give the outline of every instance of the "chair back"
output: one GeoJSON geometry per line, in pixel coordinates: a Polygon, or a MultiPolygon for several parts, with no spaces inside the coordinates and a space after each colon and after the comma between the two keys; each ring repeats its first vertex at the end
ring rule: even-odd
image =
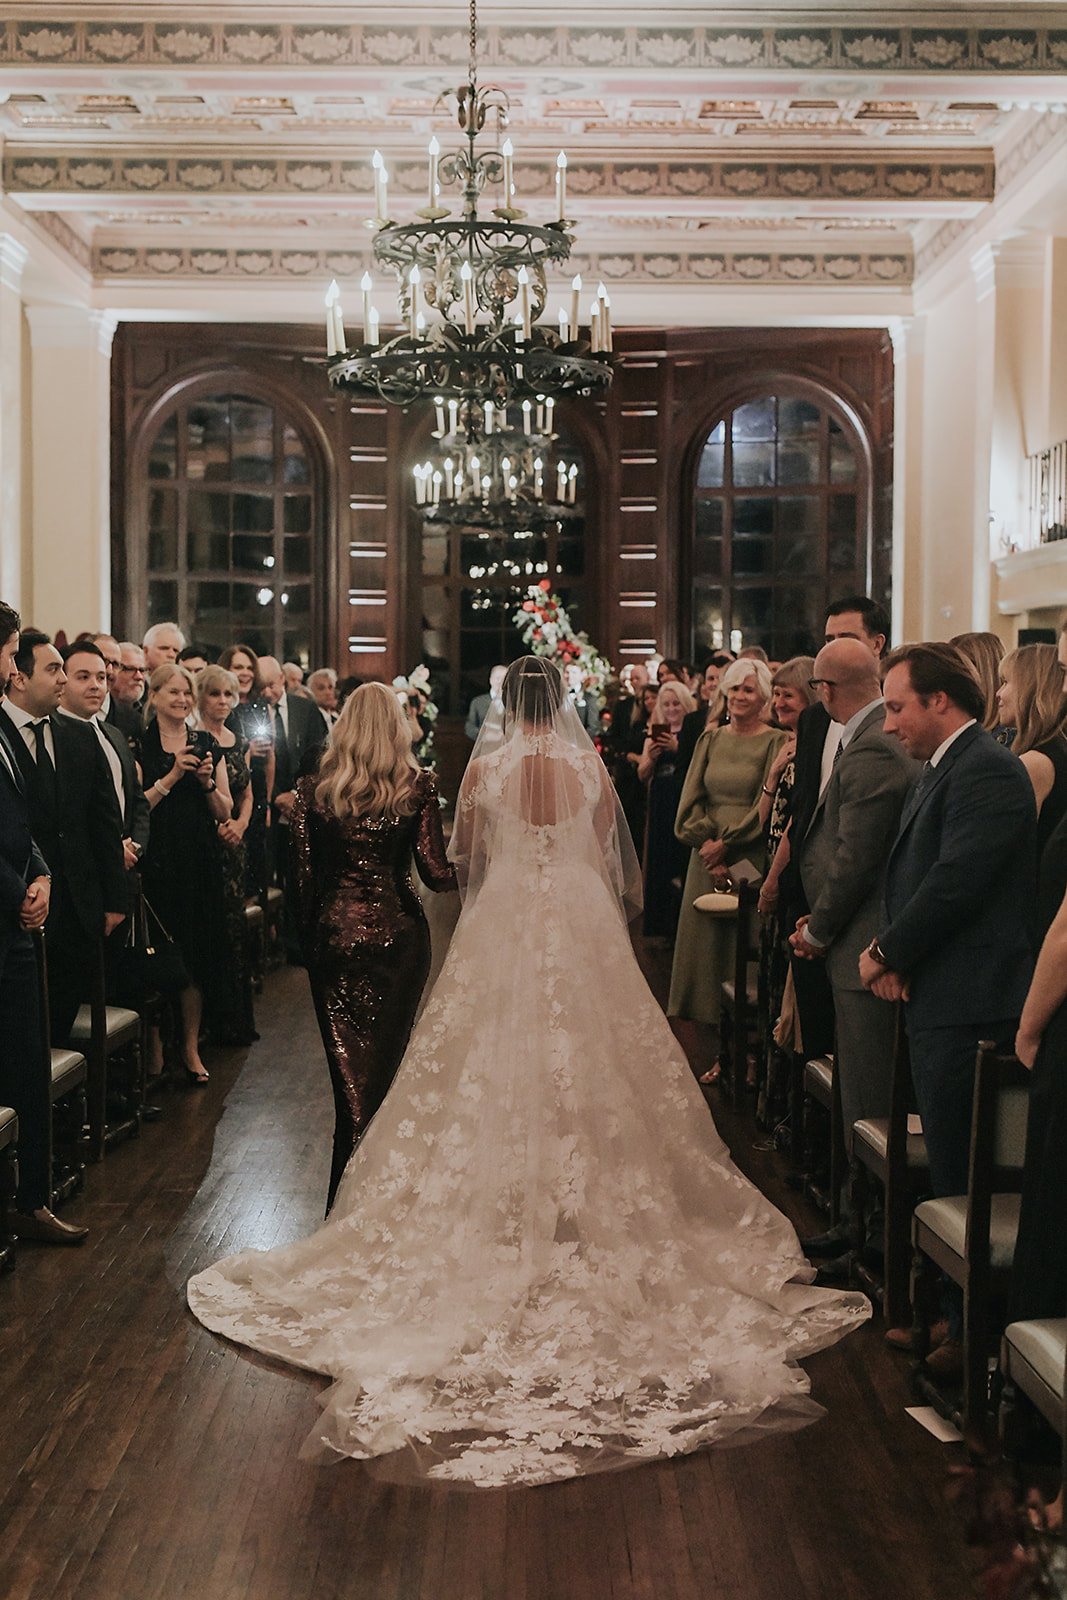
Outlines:
{"type": "Polygon", "coordinates": [[[1022,1185],[1030,1073],[1014,1055],[999,1055],[994,1044],[987,1041],[979,1044],[976,1066],[972,1124],[965,1251],[972,1285],[980,1286],[988,1282],[990,1271],[990,1230],[993,1194],[1021,1192],[1022,1185]]]}

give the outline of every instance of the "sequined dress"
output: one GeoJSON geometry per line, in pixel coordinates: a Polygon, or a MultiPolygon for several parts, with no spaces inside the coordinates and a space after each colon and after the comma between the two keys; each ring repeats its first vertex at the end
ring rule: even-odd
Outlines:
{"type": "Polygon", "coordinates": [[[336,1121],[327,1211],[356,1142],[387,1095],[405,1049],[430,967],[430,939],[423,909],[408,875],[412,854],[421,880],[437,892],[456,888],[455,871],[446,859],[435,775],[425,769],[417,779],[418,807],[411,816],[340,817],[314,802],[315,777],[300,780],[290,826],[299,933],[333,1086],[336,1121]]]}

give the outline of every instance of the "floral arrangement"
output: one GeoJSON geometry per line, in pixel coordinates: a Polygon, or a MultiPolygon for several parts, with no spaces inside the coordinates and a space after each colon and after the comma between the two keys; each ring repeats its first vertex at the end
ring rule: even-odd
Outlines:
{"type": "Polygon", "coordinates": [[[422,735],[421,739],[413,744],[413,753],[421,766],[431,768],[435,765],[434,748],[434,726],[439,714],[437,704],[432,700],[429,668],[420,662],[407,676],[398,676],[393,679],[392,686],[404,703],[414,705],[422,735]]]}
{"type": "Polygon", "coordinates": [[[612,666],[590,642],[585,631],[575,632],[560,597],[553,592],[550,580],[546,578],[528,588],[527,597],[514,615],[514,623],[520,631],[524,645],[533,654],[551,659],[562,670],[571,665],[577,665],[582,669],[585,688],[602,697],[606,683],[612,675],[612,666]]]}

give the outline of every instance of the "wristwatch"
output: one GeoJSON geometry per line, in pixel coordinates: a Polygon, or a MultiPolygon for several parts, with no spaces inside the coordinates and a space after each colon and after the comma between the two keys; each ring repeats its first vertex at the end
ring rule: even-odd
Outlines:
{"type": "Polygon", "coordinates": [[[866,952],[871,959],[881,966],[888,967],[890,964],[879,944],[877,938],[874,938],[869,945],[866,952]]]}

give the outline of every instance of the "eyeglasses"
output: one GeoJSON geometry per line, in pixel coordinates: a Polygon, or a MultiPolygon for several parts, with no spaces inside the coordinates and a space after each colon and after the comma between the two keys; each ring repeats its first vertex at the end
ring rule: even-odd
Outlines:
{"type": "Polygon", "coordinates": [[[814,677],[808,679],[808,686],[813,692],[817,692],[821,687],[832,688],[837,686],[836,681],[823,678],[819,678],[814,677]]]}
{"type": "Polygon", "coordinates": [[[121,663],[117,665],[117,670],[126,673],[138,674],[143,675],[146,673],[146,668],[138,666],[121,663]]]}

